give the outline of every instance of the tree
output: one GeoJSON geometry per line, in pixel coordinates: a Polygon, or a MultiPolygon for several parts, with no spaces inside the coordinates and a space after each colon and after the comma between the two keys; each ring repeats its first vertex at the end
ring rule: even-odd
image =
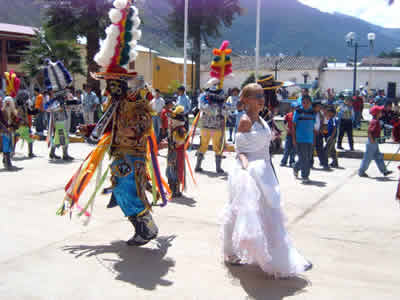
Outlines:
{"type": "MultiPolygon", "coordinates": [[[[215,38],[220,37],[220,30],[222,26],[230,27],[236,15],[240,15],[242,11],[239,4],[239,0],[197,0],[195,1],[189,1],[189,38],[193,40],[193,57],[196,64],[195,75],[195,85],[196,89],[200,87],[200,68],[201,48],[202,40],[209,46],[209,37],[215,38]]],[[[184,20],[185,0],[167,0],[173,10],[167,17],[168,26],[169,30],[175,33],[175,44],[180,47],[183,47],[184,35],[184,20]]]]}
{"type": "Polygon", "coordinates": [[[255,81],[255,74],[253,71],[242,84],[241,86],[241,90],[242,89],[248,84],[256,82],[255,81]]]}
{"type": "Polygon", "coordinates": [[[393,51],[386,53],[388,52],[382,51],[379,55],[379,57],[382,58],[400,58],[400,52],[397,50],[391,50],[393,51]]]}
{"type": "Polygon", "coordinates": [[[87,79],[88,84],[99,91],[100,87],[99,82],[93,79],[89,73],[99,71],[99,67],[93,59],[99,48],[99,39],[104,36],[106,27],[109,23],[108,15],[108,11],[112,6],[112,2],[108,0],[69,0],[67,1],[46,1],[47,7],[45,14],[47,18],[46,24],[59,38],[76,40],[79,37],[86,37],[87,63],[88,68],[87,79]]]}
{"type": "Polygon", "coordinates": [[[53,34],[47,29],[42,29],[36,32],[35,36],[31,39],[31,43],[27,50],[23,52],[24,59],[22,67],[23,69],[31,80],[35,78],[39,73],[46,59],[50,59],[54,61],[58,59],[62,60],[66,68],[73,74],[85,74],[82,65],[82,59],[79,48],[76,45],[76,41],[60,40],[56,40],[53,34]]]}

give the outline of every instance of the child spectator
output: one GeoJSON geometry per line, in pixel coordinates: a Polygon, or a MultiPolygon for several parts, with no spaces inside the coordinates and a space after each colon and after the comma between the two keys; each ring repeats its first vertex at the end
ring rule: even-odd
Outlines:
{"type": "Polygon", "coordinates": [[[295,161],[295,156],[296,154],[295,149],[293,145],[293,121],[294,111],[298,104],[294,103],[293,103],[290,108],[290,112],[285,115],[284,119],[284,123],[286,126],[285,128],[287,133],[286,137],[285,142],[284,154],[280,165],[285,167],[289,158],[289,165],[290,167],[294,167],[295,161]]]}
{"type": "Polygon", "coordinates": [[[299,159],[295,165],[293,169],[296,179],[300,170],[303,181],[306,184],[310,182],[309,177],[313,152],[314,135],[315,115],[311,105],[312,105],[310,96],[304,95],[302,98],[302,106],[295,111],[293,119],[293,143],[296,149],[299,159]]]}
{"type": "Polygon", "coordinates": [[[174,104],[172,100],[173,99],[166,99],[164,108],[162,109],[160,119],[161,117],[161,125],[160,142],[168,136],[168,114],[172,112],[172,109],[174,104]]]}
{"type": "Polygon", "coordinates": [[[336,148],[343,150],[342,143],[343,138],[345,133],[347,133],[349,143],[350,147],[350,151],[354,151],[353,130],[353,110],[351,98],[347,97],[343,106],[342,104],[338,110],[339,128],[338,147],[336,148]]]}
{"type": "Polygon", "coordinates": [[[326,144],[324,148],[325,153],[327,159],[332,158],[332,162],[329,166],[333,168],[338,168],[339,166],[337,156],[336,148],[335,148],[337,133],[337,125],[336,112],[335,107],[331,106],[327,108],[326,113],[326,119],[328,120],[327,127],[327,131],[323,133],[326,140],[326,144]]]}
{"type": "Polygon", "coordinates": [[[369,125],[368,132],[368,141],[366,145],[366,150],[358,173],[360,177],[369,177],[366,173],[371,161],[375,160],[377,166],[380,172],[385,176],[387,176],[393,173],[392,171],[388,171],[384,163],[383,156],[379,149],[379,144],[378,144],[381,132],[381,128],[379,119],[381,118],[384,107],[382,106],[373,106],[370,111],[370,113],[373,117],[369,125]]]}

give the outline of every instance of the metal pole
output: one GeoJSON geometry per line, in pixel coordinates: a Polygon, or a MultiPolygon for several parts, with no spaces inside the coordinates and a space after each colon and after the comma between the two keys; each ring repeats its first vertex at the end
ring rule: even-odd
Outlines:
{"type": "Polygon", "coordinates": [[[185,0],[185,8],[184,27],[184,78],[184,83],[183,83],[186,89],[187,83],[187,49],[188,31],[188,0],[185,0]]]}
{"type": "Polygon", "coordinates": [[[149,48],[149,55],[150,71],[150,84],[153,85],[153,70],[152,55],[152,50],[153,49],[149,48]]]}
{"type": "Polygon", "coordinates": [[[194,56],[193,47],[192,49],[192,53],[191,57],[192,61],[191,66],[191,83],[192,97],[193,99],[194,92],[195,88],[193,83],[194,81],[194,71],[193,73],[194,65],[194,56]]]}
{"type": "Polygon", "coordinates": [[[278,70],[278,64],[279,63],[275,62],[275,80],[279,79],[278,78],[277,74],[278,70]]]}
{"type": "Polygon", "coordinates": [[[371,53],[370,56],[371,57],[370,62],[370,73],[368,87],[368,95],[369,95],[372,88],[373,74],[372,61],[374,53],[374,46],[372,41],[370,44],[371,53]]]}
{"type": "Polygon", "coordinates": [[[357,74],[357,67],[358,51],[358,43],[356,42],[354,47],[355,49],[354,62],[354,66],[353,83],[353,96],[357,95],[356,94],[356,90],[357,74]]]}
{"type": "Polygon", "coordinates": [[[261,0],[257,0],[257,17],[256,40],[256,60],[255,65],[256,63],[255,70],[255,82],[257,82],[259,69],[259,59],[260,43],[260,39],[261,13],[261,0]]]}

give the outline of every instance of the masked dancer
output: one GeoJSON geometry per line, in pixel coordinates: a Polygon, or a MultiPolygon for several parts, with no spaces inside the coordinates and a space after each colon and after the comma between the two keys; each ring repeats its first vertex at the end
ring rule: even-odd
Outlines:
{"type": "Polygon", "coordinates": [[[225,77],[232,73],[232,65],[230,55],[232,50],[228,48],[229,44],[229,41],[224,41],[220,48],[213,51],[215,56],[211,65],[211,70],[210,74],[212,78],[209,82],[216,85],[212,88],[208,89],[205,94],[201,96],[199,105],[200,111],[201,133],[200,131],[201,139],[200,147],[197,154],[197,161],[195,169],[196,172],[203,172],[202,163],[204,159],[204,155],[208,148],[210,140],[212,140],[213,146],[213,150],[215,153],[216,171],[219,175],[225,173],[221,166],[222,162],[222,156],[225,146],[225,140],[226,118],[231,112],[235,108],[226,103],[226,98],[224,94],[223,87],[225,77]]]}
{"type": "Polygon", "coordinates": [[[48,138],[48,144],[50,147],[50,153],[49,155],[50,159],[60,159],[61,157],[57,156],[55,152],[57,147],[62,147],[63,155],[62,159],[66,161],[70,161],[74,159],[68,154],[69,138],[69,130],[67,130],[68,119],[67,108],[68,92],[67,88],[72,82],[72,77],[61,61],[54,63],[49,60],[47,60],[44,70],[45,85],[50,94],[50,100],[44,106],[46,111],[50,112],[50,116],[48,138]]]}
{"type": "Polygon", "coordinates": [[[107,177],[109,169],[111,173],[112,188],[105,189],[102,193],[112,193],[112,196],[136,230],[132,238],[126,243],[131,246],[142,246],[158,236],[158,229],[152,216],[152,206],[157,205],[158,197],[162,199],[161,207],[166,205],[168,187],[161,177],[157,159],[157,143],[152,126],[152,110],[143,85],[143,79],[135,73],[128,73],[128,65],[133,65],[137,54],[135,48],[140,36],[138,10],[130,0],[116,0],[109,14],[112,23],[106,30],[106,39],[94,59],[106,71],[92,74],[97,79],[104,79],[106,83],[106,88],[111,98],[109,107],[96,126],[81,127],[81,131],[91,135],[91,139],[99,141],[97,146],[89,155],[66,187],[66,198],[58,214],[64,214],[75,207],[81,215],[90,217],[95,197],[107,177]],[[98,173],[95,191],[85,205],[80,206],[79,199],[96,170],[98,173]],[[110,154],[112,161],[110,167],[101,175],[101,163],[106,152],[110,154]],[[154,200],[151,204],[146,195],[146,189],[152,192],[154,200]],[[131,80],[131,90],[128,89],[128,80],[131,80]]]}

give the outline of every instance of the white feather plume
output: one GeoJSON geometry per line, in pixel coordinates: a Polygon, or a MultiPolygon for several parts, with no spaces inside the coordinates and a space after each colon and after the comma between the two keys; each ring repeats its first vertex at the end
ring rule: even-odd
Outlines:
{"type": "Polygon", "coordinates": [[[131,61],[137,60],[136,59],[138,54],[136,50],[132,49],[134,50],[131,50],[129,54],[130,60],[131,61]]]}
{"type": "Polygon", "coordinates": [[[138,29],[141,23],[141,21],[139,17],[135,16],[136,17],[132,17],[133,27],[133,29],[138,29]]]}
{"type": "Polygon", "coordinates": [[[142,35],[142,31],[140,30],[132,30],[132,36],[133,40],[137,40],[136,41],[140,40],[142,35]]]}
{"type": "Polygon", "coordinates": [[[128,2],[127,0],[115,0],[113,4],[114,6],[115,7],[119,9],[122,9],[126,7],[128,2]]]}
{"type": "Polygon", "coordinates": [[[129,42],[129,46],[133,49],[136,48],[137,44],[137,41],[135,40],[131,40],[133,41],[129,42]]]}
{"type": "Polygon", "coordinates": [[[109,17],[111,21],[111,22],[115,24],[120,22],[122,18],[122,14],[121,11],[115,8],[112,8],[109,12],[109,17]]]}
{"type": "Polygon", "coordinates": [[[133,10],[133,17],[134,17],[138,16],[139,12],[137,8],[138,7],[132,6],[131,5],[131,9],[133,10]]]}
{"type": "Polygon", "coordinates": [[[111,63],[112,57],[113,57],[115,48],[118,42],[118,37],[120,33],[118,26],[111,24],[111,25],[107,27],[106,32],[107,36],[103,43],[99,52],[95,55],[94,60],[101,66],[106,67],[111,63]]]}

